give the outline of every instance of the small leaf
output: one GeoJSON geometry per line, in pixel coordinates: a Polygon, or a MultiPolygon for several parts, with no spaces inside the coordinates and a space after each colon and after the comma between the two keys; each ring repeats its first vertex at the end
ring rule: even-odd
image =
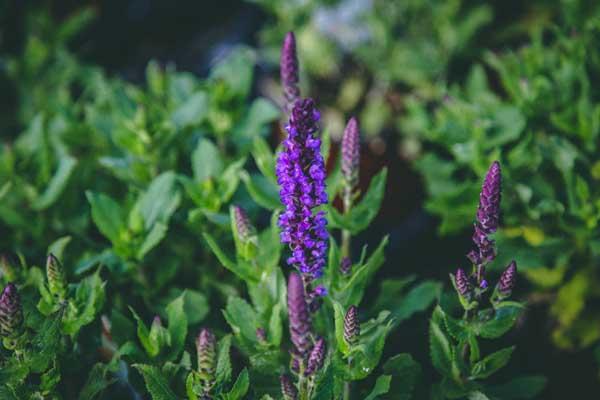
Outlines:
{"type": "Polygon", "coordinates": [[[476,363],[473,367],[471,373],[474,378],[479,379],[487,378],[488,377],[503,367],[508,363],[513,352],[515,348],[514,346],[511,346],[498,351],[491,354],[487,356],[482,360],[476,363]]]}
{"type": "Polygon", "coordinates": [[[247,392],[249,388],[249,377],[248,372],[246,368],[244,368],[237,378],[232,388],[228,393],[224,394],[225,399],[230,400],[239,400],[243,398],[247,392]]]}
{"type": "Polygon", "coordinates": [[[78,398],[80,400],[93,400],[99,395],[108,387],[113,384],[116,380],[107,378],[108,369],[106,364],[96,363],[92,368],[88,375],[88,378],[81,391],[78,398]]]}
{"type": "Polygon", "coordinates": [[[344,323],[345,313],[340,303],[332,300],[334,309],[335,327],[335,333],[337,348],[345,357],[349,354],[350,350],[349,346],[344,337],[344,323]]]}
{"type": "Polygon", "coordinates": [[[166,308],[166,312],[168,320],[168,329],[171,339],[171,347],[167,357],[168,360],[175,360],[179,355],[183,348],[187,332],[188,323],[187,318],[184,312],[184,301],[185,291],[180,296],[173,300],[166,308]]]}
{"type": "Polygon", "coordinates": [[[226,383],[231,379],[232,369],[230,357],[231,335],[226,335],[219,341],[218,346],[218,351],[216,371],[216,385],[222,385],[226,383]]]}
{"type": "Polygon", "coordinates": [[[429,332],[430,354],[433,366],[443,375],[449,377],[453,375],[453,351],[449,341],[442,328],[444,314],[439,306],[435,309],[430,322],[429,332]]]}
{"type": "Polygon", "coordinates": [[[377,378],[375,385],[371,392],[364,400],[373,400],[377,399],[379,395],[385,394],[389,392],[390,387],[391,377],[390,375],[382,375],[377,378]]]}
{"type": "Polygon", "coordinates": [[[501,385],[491,386],[487,391],[492,398],[506,400],[532,399],[536,398],[540,395],[547,383],[547,378],[536,375],[530,375],[513,379],[509,382],[501,385]]]}
{"type": "Polygon", "coordinates": [[[174,172],[169,171],[163,173],[155,178],[142,196],[138,199],[139,211],[144,219],[146,231],[152,229],[156,222],[160,222],[167,225],[170,218],[180,203],[181,196],[176,184],[177,178],[174,172]]]}
{"type": "Polygon", "coordinates": [[[194,175],[194,179],[198,182],[202,182],[210,178],[218,178],[224,169],[224,163],[217,147],[208,139],[200,139],[197,144],[192,154],[192,168],[194,175]]]}
{"type": "Polygon", "coordinates": [[[120,239],[120,233],[124,226],[124,216],[120,205],[111,198],[104,194],[87,191],[86,195],[91,207],[92,218],[101,233],[106,237],[114,244],[119,243],[120,239]]]}
{"type": "Polygon", "coordinates": [[[142,364],[134,364],[133,367],[137,369],[143,376],[147,389],[153,400],[177,400],[177,396],[171,389],[167,380],[158,368],[154,366],[142,364]]]}
{"type": "Polygon", "coordinates": [[[215,239],[209,234],[205,232],[203,236],[208,245],[215,255],[221,264],[226,268],[235,274],[241,279],[247,282],[253,282],[255,283],[259,280],[256,276],[256,271],[252,271],[248,264],[243,263],[241,261],[237,263],[230,259],[224,251],[220,247],[217,243],[215,239]]]}
{"type": "Polygon", "coordinates": [[[511,329],[524,307],[518,303],[510,302],[504,302],[497,306],[494,316],[491,320],[475,325],[476,332],[481,336],[485,338],[497,338],[501,336],[511,329]]]}
{"type": "Polygon", "coordinates": [[[420,364],[416,362],[410,354],[403,353],[390,358],[383,366],[383,370],[385,374],[391,375],[392,379],[391,388],[392,393],[394,393],[394,398],[398,400],[409,400],[412,396],[414,390],[421,373],[421,368],[420,364]]]}
{"type": "Polygon", "coordinates": [[[39,211],[46,209],[56,202],[64,190],[77,164],[76,159],[70,156],[64,156],[60,159],[58,168],[42,195],[35,199],[31,206],[34,210],[39,211]]]}

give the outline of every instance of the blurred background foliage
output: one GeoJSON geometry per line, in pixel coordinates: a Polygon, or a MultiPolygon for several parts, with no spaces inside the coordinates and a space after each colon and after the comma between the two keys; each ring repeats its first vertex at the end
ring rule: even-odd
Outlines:
{"type": "MultiPolygon", "coordinates": [[[[388,259],[385,276],[396,276],[395,263],[412,264],[408,269],[428,277],[443,278],[466,251],[481,177],[492,160],[500,159],[505,177],[502,228],[496,238],[503,251],[494,266],[505,266],[508,258],[516,258],[528,282],[521,281],[521,291],[534,311],[525,325],[539,324],[538,333],[552,340],[551,356],[587,348],[574,364],[592,366],[594,357],[600,365],[600,293],[598,220],[600,216],[598,133],[600,126],[600,98],[594,83],[599,76],[600,7],[593,2],[573,0],[531,1],[491,1],[255,0],[244,3],[225,1],[218,7],[202,7],[183,0],[171,14],[155,1],[127,2],[125,23],[116,16],[122,11],[119,3],[34,2],[24,5],[0,4],[0,89],[3,93],[0,112],[0,247],[40,261],[55,238],[73,237],[66,255],[71,274],[84,274],[100,260],[123,288],[132,288],[137,303],[159,309],[151,300],[171,301],[178,285],[194,281],[198,323],[209,313],[208,303],[225,303],[228,296],[239,291],[238,282],[226,274],[202,274],[202,267],[215,262],[212,253],[198,244],[201,231],[230,241],[228,207],[234,198],[267,228],[270,220],[249,198],[267,208],[274,200],[273,185],[255,174],[265,143],[278,144],[278,61],[282,35],[293,29],[298,37],[303,91],[318,99],[325,125],[335,142],[350,114],[358,116],[366,139],[364,152],[390,166],[400,166],[410,178],[399,180],[391,168],[387,194],[400,190],[412,197],[405,215],[410,224],[427,224],[410,216],[422,208],[433,216],[438,234],[420,238],[410,257],[398,252],[388,259]],[[435,263],[422,254],[435,245],[444,264],[435,263]],[[159,211],[147,205],[150,200],[160,202],[159,211]],[[167,228],[178,240],[164,240],[167,228]],[[241,182],[250,183],[248,190],[237,190],[241,182]],[[187,40],[200,32],[203,40],[187,40]]],[[[423,232],[391,217],[385,206],[379,222],[404,229],[398,236],[408,241],[423,232]]],[[[591,387],[597,387],[597,364],[594,371],[574,372],[591,387]]],[[[555,363],[547,375],[561,377],[565,367],[555,363]]],[[[525,347],[539,338],[532,333],[522,339],[525,347]]]]}

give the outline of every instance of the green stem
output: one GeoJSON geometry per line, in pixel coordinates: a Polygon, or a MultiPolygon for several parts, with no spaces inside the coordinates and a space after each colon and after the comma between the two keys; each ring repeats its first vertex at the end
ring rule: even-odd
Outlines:
{"type": "MultiPolygon", "coordinates": [[[[341,256],[344,257],[350,257],[351,235],[351,231],[344,229],[342,231],[341,256]]],[[[343,201],[343,208],[344,214],[348,214],[352,207],[352,189],[348,187],[344,188],[343,201]]]]}

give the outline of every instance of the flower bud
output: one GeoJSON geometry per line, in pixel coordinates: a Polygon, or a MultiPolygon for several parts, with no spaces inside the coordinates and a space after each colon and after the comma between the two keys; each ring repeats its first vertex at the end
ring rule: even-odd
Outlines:
{"type": "Polygon", "coordinates": [[[288,282],[288,289],[287,293],[290,336],[293,344],[295,348],[295,352],[298,356],[303,357],[307,354],[311,346],[310,334],[311,336],[311,326],[310,315],[303,282],[299,274],[295,273],[291,273],[288,282]]]}
{"type": "Polygon", "coordinates": [[[514,259],[507,267],[501,275],[496,287],[497,291],[500,296],[504,298],[510,296],[515,285],[516,281],[517,265],[514,259]]]}
{"type": "Polygon", "coordinates": [[[340,264],[340,272],[344,275],[348,275],[351,273],[352,267],[352,263],[350,258],[348,257],[343,257],[340,264]]]}
{"type": "Polygon", "coordinates": [[[204,392],[209,392],[215,382],[216,360],[216,339],[213,333],[207,329],[202,329],[199,334],[196,341],[198,366],[198,370],[204,392]]]}
{"type": "Polygon", "coordinates": [[[341,167],[342,174],[345,180],[348,189],[351,191],[357,186],[359,177],[360,155],[360,140],[358,123],[355,117],[352,117],[348,122],[343,135],[341,147],[342,158],[341,167]]]}
{"type": "Polygon", "coordinates": [[[289,113],[294,104],[300,97],[300,90],[298,85],[299,81],[299,70],[296,49],[296,42],[294,32],[288,32],[285,37],[281,52],[280,65],[280,69],[281,83],[283,88],[284,96],[286,102],[285,107],[289,113]]]}
{"type": "Polygon", "coordinates": [[[256,331],[256,336],[259,343],[266,343],[267,341],[267,339],[265,329],[261,328],[257,328],[256,331]]]}
{"type": "Polygon", "coordinates": [[[310,376],[314,374],[323,367],[325,357],[326,353],[326,346],[325,342],[323,338],[319,338],[315,343],[312,349],[308,360],[307,367],[305,371],[305,376],[310,376]]]}
{"type": "Polygon", "coordinates": [[[231,208],[230,214],[232,222],[232,229],[234,233],[234,239],[237,253],[245,260],[251,260],[256,256],[257,248],[257,239],[255,227],[251,224],[246,212],[243,208],[234,205],[231,208]]]}
{"type": "Polygon", "coordinates": [[[61,264],[59,260],[51,253],[47,255],[46,264],[46,272],[48,283],[50,293],[59,298],[59,299],[63,299],[66,297],[67,289],[67,283],[65,274],[64,269],[61,264]]]}
{"type": "Polygon", "coordinates": [[[456,272],[454,279],[455,286],[458,293],[461,297],[466,298],[470,297],[471,291],[471,285],[466,274],[463,269],[459,268],[456,272]]]}
{"type": "Polygon", "coordinates": [[[346,342],[350,345],[355,345],[357,342],[360,335],[360,323],[358,317],[358,310],[356,306],[352,305],[347,311],[344,320],[344,338],[346,342]]]}
{"type": "Polygon", "coordinates": [[[281,389],[283,396],[284,400],[298,400],[298,391],[296,387],[291,380],[288,375],[281,375],[280,378],[281,389]]]}
{"type": "Polygon", "coordinates": [[[18,336],[22,333],[24,320],[21,302],[16,286],[12,283],[9,283],[4,289],[0,297],[0,336],[10,338],[14,338],[18,336]]]}

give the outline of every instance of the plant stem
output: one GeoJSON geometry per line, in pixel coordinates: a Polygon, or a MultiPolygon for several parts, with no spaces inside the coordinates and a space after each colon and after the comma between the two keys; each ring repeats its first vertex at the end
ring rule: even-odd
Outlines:
{"type": "MultiPolygon", "coordinates": [[[[341,257],[350,257],[351,234],[350,230],[342,229],[341,257]]],[[[343,197],[343,208],[344,214],[348,214],[352,206],[352,189],[348,187],[345,187],[343,197]]]]}

